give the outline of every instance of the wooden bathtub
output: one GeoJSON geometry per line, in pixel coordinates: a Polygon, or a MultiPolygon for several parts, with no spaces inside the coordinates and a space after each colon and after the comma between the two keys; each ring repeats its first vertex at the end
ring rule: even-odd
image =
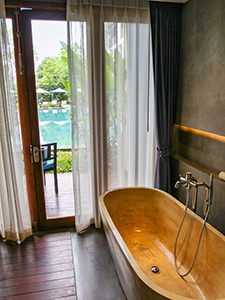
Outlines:
{"type": "MultiPolygon", "coordinates": [[[[100,197],[101,214],[105,231],[117,272],[122,286],[126,295],[129,300],[150,299],[156,300],[161,299],[225,299],[225,237],[211,226],[207,223],[204,231],[195,265],[193,269],[189,275],[183,279],[176,273],[174,266],[173,252],[175,240],[178,229],[184,210],[184,205],[168,194],[160,190],[143,188],[126,188],[107,192],[100,197]],[[159,273],[152,273],[151,266],[159,266],[159,273]]],[[[187,270],[193,260],[201,226],[202,219],[192,212],[190,210],[181,232],[177,249],[181,249],[178,258],[178,267],[182,261],[181,272],[187,270]]]]}

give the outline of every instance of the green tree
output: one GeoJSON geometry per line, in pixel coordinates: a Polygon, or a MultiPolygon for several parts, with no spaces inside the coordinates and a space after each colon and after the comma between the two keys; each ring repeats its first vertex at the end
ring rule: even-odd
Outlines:
{"type": "MultiPolygon", "coordinates": [[[[62,46],[60,53],[58,57],[48,57],[44,58],[44,59],[38,67],[36,74],[37,84],[37,88],[42,88],[50,92],[51,91],[58,88],[61,88],[66,90],[69,91],[69,83],[68,64],[66,60],[65,59],[66,51],[62,46]]],[[[57,94],[56,98],[62,99],[62,98],[66,99],[69,97],[69,93],[65,93],[67,94],[57,94]]]]}

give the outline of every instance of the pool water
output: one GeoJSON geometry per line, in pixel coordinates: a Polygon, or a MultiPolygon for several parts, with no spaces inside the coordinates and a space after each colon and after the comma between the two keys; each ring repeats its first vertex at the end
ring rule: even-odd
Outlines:
{"type": "Polygon", "coordinates": [[[40,138],[41,144],[49,143],[53,142],[57,142],[57,148],[63,147],[67,148],[71,147],[72,143],[71,132],[71,112],[70,108],[46,108],[38,110],[39,122],[40,138]]]}

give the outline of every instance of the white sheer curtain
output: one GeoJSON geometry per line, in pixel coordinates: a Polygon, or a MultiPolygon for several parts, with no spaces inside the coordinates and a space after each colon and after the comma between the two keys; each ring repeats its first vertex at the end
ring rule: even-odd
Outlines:
{"type": "Polygon", "coordinates": [[[30,236],[32,232],[28,202],[26,191],[24,168],[23,164],[19,125],[17,112],[13,78],[10,51],[7,34],[5,15],[4,1],[0,0],[0,234],[4,240],[23,241],[26,237],[30,236]]]}
{"type": "Polygon", "coordinates": [[[121,10],[114,8],[113,15],[113,22],[105,22],[106,68],[106,90],[107,112],[107,131],[108,173],[108,187],[111,188],[127,186],[153,186],[153,182],[155,167],[154,115],[153,94],[153,74],[151,50],[150,21],[149,12],[143,15],[140,10],[142,7],[137,7],[130,12],[125,9],[122,15],[121,10]]]}
{"type": "Polygon", "coordinates": [[[87,41],[87,26],[86,22],[68,22],[68,52],[69,66],[70,84],[71,98],[72,120],[72,142],[73,174],[75,209],[76,230],[79,232],[87,227],[94,222],[94,204],[92,192],[92,162],[91,157],[90,108],[91,107],[89,91],[88,64],[87,41]]]}
{"type": "Polygon", "coordinates": [[[67,4],[68,34],[68,44],[70,79],[72,107],[73,139],[73,163],[75,202],[75,215],[77,231],[81,231],[90,224],[95,223],[96,227],[100,227],[100,221],[98,205],[98,198],[100,194],[108,189],[124,186],[153,186],[153,182],[155,163],[154,119],[153,94],[153,82],[151,58],[149,1],[85,0],[69,0],[67,4]],[[151,129],[147,131],[148,125],[151,129]]]}

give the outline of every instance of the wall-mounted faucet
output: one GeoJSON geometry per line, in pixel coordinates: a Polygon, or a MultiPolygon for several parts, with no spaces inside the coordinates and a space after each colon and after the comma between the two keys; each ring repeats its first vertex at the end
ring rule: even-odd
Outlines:
{"type": "Polygon", "coordinates": [[[178,189],[180,185],[182,185],[187,188],[187,193],[189,193],[192,186],[194,189],[194,194],[192,204],[192,208],[195,212],[196,209],[196,206],[198,194],[198,188],[201,187],[205,187],[205,191],[204,208],[204,216],[206,215],[207,209],[212,203],[213,180],[213,177],[211,173],[210,176],[210,180],[209,185],[204,182],[198,182],[196,178],[192,176],[192,172],[186,172],[186,173],[185,177],[181,176],[180,174],[179,179],[175,184],[175,188],[177,188],[178,189]]]}

